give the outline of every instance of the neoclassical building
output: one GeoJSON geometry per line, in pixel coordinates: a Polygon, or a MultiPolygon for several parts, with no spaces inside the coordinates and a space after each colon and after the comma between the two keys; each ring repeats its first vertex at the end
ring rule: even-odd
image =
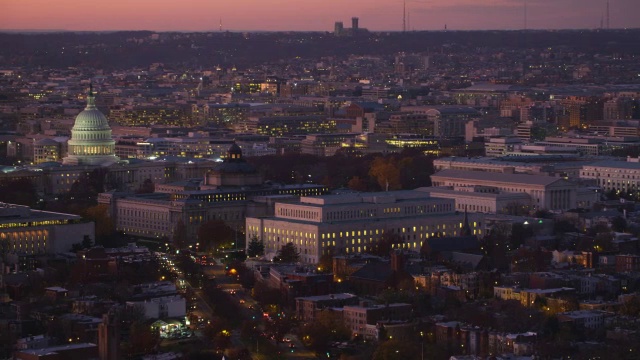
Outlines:
{"type": "Polygon", "coordinates": [[[98,109],[95,105],[95,98],[91,87],[87,99],[87,105],[85,109],[79,113],[71,130],[71,138],[68,142],[68,156],[63,159],[63,164],[68,165],[91,165],[106,166],[118,162],[119,158],[115,154],[115,142],[112,137],[112,131],[105,116],[98,109]]]}
{"type": "Polygon", "coordinates": [[[81,217],[76,215],[34,210],[26,206],[4,203],[0,203],[0,260],[8,254],[22,254],[26,255],[62,253],[70,251],[73,244],[82,242],[85,236],[95,241],[94,222],[84,222],[81,217]]]}
{"type": "Polygon", "coordinates": [[[589,208],[598,200],[598,194],[588,188],[580,186],[575,183],[560,177],[506,173],[495,173],[480,171],[446,170],[442,170],[430,176],[433,187],[478,187],[493,188],[502,193],[527,193],[531,198],[530,206],[532,210],[543,209],[559,211],[573,209],[578,207],[589,208]]]}
{"type": "MultiPolygon", "coordinates": [[[[365,253],[374,248],[386,232],[399,235],[403,241],[402,248],[411,251],[419,252],[425,240],[434,237],[457,236],[465,225],[465,216],[455,211],[455,201],[450,199],[434,198],[423,192],[412,190],[400,190],[387,192],[313,196],[302,196],[298,202],[276,202],[274,215],[266,217],[246,217],[246,236],[248,245],[254,236],[263,241],[265,246],[265,257],[272,259],[284,244],[292,242],[299,252],[301,262],[313,264],[318,262],[321,256],[328,253],[349,255],[365,253]]],[[[469,215],[470,235],[483,236],[482,229],[483,214],[475,213],[469,215]]]]}

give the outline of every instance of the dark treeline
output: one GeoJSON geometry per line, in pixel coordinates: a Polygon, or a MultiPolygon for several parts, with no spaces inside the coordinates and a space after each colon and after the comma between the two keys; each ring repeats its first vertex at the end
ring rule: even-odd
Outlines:
{"type": "Polygon", "coordinates": [[[248,161],[255,165],[263,175],[264,179],[279,183],[292,184],[313,183],[325,185],[332,189],[345,188],[361,191],[378,191],[387,189],[387,183],[389,190],[406,189],[412,189],[423,186],[430,186],[430,176],[433,172],[433,158],[424,155],[420,150],[406,149],[400,153],[383,156],[379,154],[372,154],[360,157],[348,156],[341,154],[329,157],[320,157],[302,154],[289,154],[282,156],[267,156],[256,158],[250,158],[248,161]]]}
{"type": "Polygon", "coordinates": [[[0,33],[0,66],[41,66],[65,68],[71,66],[82,66],[109,69],[123,69],[160,62],[170,65],[197,66],[234,65],[244,67],[272,61],[289,60],[298,56],[316,58],[326,56],[367,55],[389,55],[400,51],[411,52],[447,52],[462,48],[475,49],[484,48],[507,49],[544,48],[566,46],[581,52],[592,53],[619,53],[638,54],[640,50],[640,29],[625,30],[489,31],[449,31],[387,32],[364,33],[351,37],[336,37],[330,32],[287,32],[243,33],[237,32],[181,33],[161,33],[158,40],[150,41],[152,33],[147,31],[102,33],[92,32],[77,33],[69,32],[24,34],[20,33],[0,33]]]}

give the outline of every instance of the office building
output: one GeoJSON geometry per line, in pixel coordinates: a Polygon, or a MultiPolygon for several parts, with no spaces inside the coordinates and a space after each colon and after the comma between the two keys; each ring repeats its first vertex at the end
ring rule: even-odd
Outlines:
{"type": "MultiPolygon", "coordinates": [[[[415,191],[392,191],[387,192],[339,195],[328,195],[312,197],[302,197],[298,203],[275,203],[275,216],[265,217],[247,217],[246,222],[247,244],[252,237],[256,236],[264,242],[266,258],[273,258],[282,246],[290,242],[295,245],[300,254],[301,261],[305,263],[317,263],[322,255],[331,252],[335,254],[355,254],[368,252],[374,248],[385,233],[395,234],[404,240],[401,248],[417,252],[420,251],[423,241],[431,237],[456,236],[463,227],[463,214],[455,213],[453,200],[432,198],[423,192],[415,191]]],[[[470,214],[473,235],[481,235],[481,214],[470,214]]]]}
{"type": "Polygon", "coordinates": [[[596,193],[579,187],[574,183],[558,177],[538,175],[512,174],[505,173],[498,175],[492,173],[477,171],[443,170],[431,176],[433,186],[465,187],[480,186],[489,187],[507,193],[527,193],[531,198],[531,209],[567,210],[579,207],[590,208],[598,198],[596,193]]]}
{"type": "Polygon", "coordinates": [[[95,240],[94,223],[83,221],[81,217],[76,215],[33,210],[26,206],[0,203],[0,254],[48,254],[69,252],[73,244],[82,243],[85,237],[95,240]]]}

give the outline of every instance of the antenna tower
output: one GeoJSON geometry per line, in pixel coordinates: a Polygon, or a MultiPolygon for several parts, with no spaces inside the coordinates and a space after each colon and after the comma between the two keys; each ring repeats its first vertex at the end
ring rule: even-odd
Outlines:
{"type": "Polygon", "coordinates": [[[403,32],[406,32],[406,1],[407,0],[403,1],[403,32]]]}
{"type": "Polygon", "coordinates": [[[606,25],[607,29],[610,29],[610,15],[609,8],[610,2],[611,1],[607,0],[606,7],[606,25]]]}
{"type": "Polygon", "coordinates": [[[219,31],[222,32],[222,21],[220,17],[219,26],[219,31]]]}

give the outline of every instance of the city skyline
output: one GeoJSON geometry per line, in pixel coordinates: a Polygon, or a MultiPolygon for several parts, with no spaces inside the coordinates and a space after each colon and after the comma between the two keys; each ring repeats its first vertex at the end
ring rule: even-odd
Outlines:
{"type": "MultiPolygon", "coordinates": [[[[346,4],[337,0],[318,1],[314,0],[302,3],[285,0],[262,2],[254,0],[240,0],[227,5],[205,0],[193,0],[186,7],[183,2],[139,0],[134,2],[123,0],[114,0],[99,7],[79,6],[77,2],[69,0],[46,2],[39,0],[5,0],[0,18],[0,30],[52,30],[85,31],[141,30],[164,31],[215,31],[219,30],[240,31],[332,31],[334,22],[339,21],[349,25],[351,17],[360,17],[360,27],[375,31],[401,31],[403,27],[403,14],[404,0],[353,0],[346,4]]],[[[598,28],[607,24],[607,0],[487,0],[480,3],[472,0],[406,0],[406,30],[442,30],[446,27],[450,30],[478,30],[551,29],[598,28]]],[[[640,20],[635,16],[637,8],[636,0],[609,0],[610,28],[640,28],[640,20]]]]}

